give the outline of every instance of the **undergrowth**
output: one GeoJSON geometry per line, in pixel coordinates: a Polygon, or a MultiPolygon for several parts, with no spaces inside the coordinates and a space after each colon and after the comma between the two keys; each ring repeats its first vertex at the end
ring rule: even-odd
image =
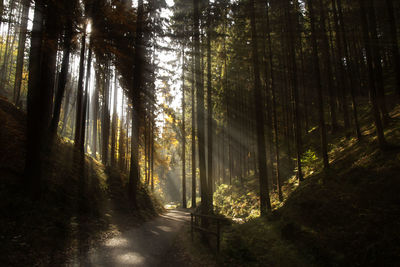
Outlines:
{"type": "Polygon", "coordinates": [[[241,224],[236,224],[224,230],[220,262],[227,266],[400,266],[400,260],[400,205],[400,183],[398,179],[400,171],[400,106],[396,106],[390,114],[392,119],[385,127],[385,136],[390,146],[384,152],[378,148],[372,121],[365,114],[361,116],[363,137],[360,142],[355,137],[347,138],[335,133],[329,141],[330,170],[323,170],[321,158],[319,154],[318,129],[311,130],[305,141],[309,148],[303,155],[302,162],[304,166],[305,181],[299,184],[295,175],[289,176],[283,185],[284,201],[279,203],[276,192],[270,192],[273,211],[266,218],[257,218],[258,200],[258,184],[254,176],[243,179],[244,183],[235,182],[231,185],[221,185],[217,189],[214,201],[218,212],[233,219],[241,224]]]}

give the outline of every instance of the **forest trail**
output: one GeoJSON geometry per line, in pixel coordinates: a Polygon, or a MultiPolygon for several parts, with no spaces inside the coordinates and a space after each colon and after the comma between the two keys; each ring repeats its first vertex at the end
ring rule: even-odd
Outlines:
{"type": "Polygon", "coordinates": [[[137,227],[132,228],[128,230],[119,232],[118,234],[105,240],[102,244],[95,248],[90,248],[87,254],[74,259],[68,266],[165,266],[163,263],[176,237],[184,225],[190,218],[189,213],[177,210],[168,210],[167,212],[137,227]]]}

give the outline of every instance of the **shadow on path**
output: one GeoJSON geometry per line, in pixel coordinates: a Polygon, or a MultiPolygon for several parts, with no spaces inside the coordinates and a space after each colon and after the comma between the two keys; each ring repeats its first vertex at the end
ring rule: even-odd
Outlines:
{"type": "Polygon", "coordinates": [[[107,239],[97,248],[91,249],[88,253],[86,258],[79,258],[79,265],[76,261],[71,265],[76,266],[162,266],[163,257],[173,244],[175,238],[185,223],[189,221],[189,214],[183,211],[171,210],[166,213],[158,217],[139,226],[126,231],[120,232],[112,238],[107,239]]]}

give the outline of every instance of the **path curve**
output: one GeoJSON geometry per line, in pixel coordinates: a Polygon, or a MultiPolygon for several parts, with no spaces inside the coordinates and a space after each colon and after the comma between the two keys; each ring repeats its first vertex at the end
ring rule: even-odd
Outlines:
{"type": "Polygon", "coordinates": [[[75,262],[72,266],[108,266],[112,267],[121,266],[163,266],[163,260],[166,255],[168,250],[172,245],[175,238],[185,223],[190,220],[190,216],[187,212],[176,210],[169,210],[168,212],[152,220],[147,222],[136,228],[133,228],[104,241],[99,247],[90,251],[85,259],[79,261],[79,263],[75,262]]]}

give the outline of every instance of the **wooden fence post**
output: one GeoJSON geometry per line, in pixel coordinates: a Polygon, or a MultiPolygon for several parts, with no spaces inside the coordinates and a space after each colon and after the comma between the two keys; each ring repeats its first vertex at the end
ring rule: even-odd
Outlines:
{"type": "Polygon", "coordinates": [[[193,242],[193,233],[194,229],[192,228],[194,228],[193,221],[193,213],[191,213],[191,239],[193,242]]]}
{"type": "Polygon", "coordinates": [[[220,222],[221,221],[217,220],[217,252],[221,251],[220,250],[220,222]]]}

